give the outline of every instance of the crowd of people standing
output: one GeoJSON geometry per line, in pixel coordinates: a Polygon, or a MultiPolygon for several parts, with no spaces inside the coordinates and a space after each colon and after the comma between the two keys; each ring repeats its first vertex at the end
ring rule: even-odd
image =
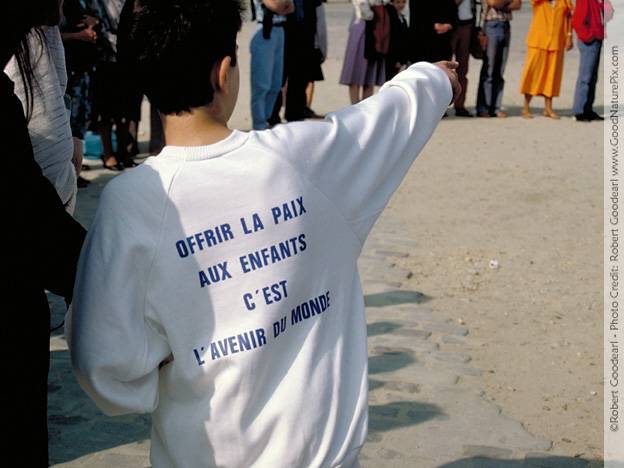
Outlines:
{"type": "MultiPolygon", "coordinates": [[[[513,12],[521,8],[522,0],[438,0],[434,2],[409,1],[409,27],[403,14],[406,4],[406,0],[353,0],[354,13],[349,32],[340,83],[348,86],[351,102],[355,103],[372,95],[375,86],[381,85],[410,63],[455,59],[459,63],[458,74],[463,90],[454,103],[455,115],[459,117],[506,117],[507,113],[503,110],[503,95],[505,87],[505,69],[510,47],[513,12]],[[478,84],[474,115],[466,107],[467,75],[471,56],[482,61],[478,84]]],[[[533,96],[543,96],[545,100],[544,116],[557,119],[559,115],[553,110],[552,102],[560,93],[565,51],[573,48],[573,30],[577,35],[581,61],[574,99],[574,113],[577,121],[589,121],[602,119],[593,109],[601,46],[604,38],[604,23],[612,17],[613,9],[608,0],[578,0],[575,7],[571,0],[531,0],[532,20],[526,39],[528,49],[521,81],[520,92],[526,97],[522,117],[532,118],[529,105],[533,96]]]]}
{"type": "MultiPolygon", "coordinates": [[[[422,61],[456,60],[462,91],[453,104],[456,117],[508,117],[502,106],[505,87],[505,70],[510,47],[513,12],[522,8],[522,0],[438,0],[434,2],[409,1],[409,22],[405,13],[408,0],[352,0],[354,11],[351,21],[339,83],[348,86],[349,100],[353,104],[373,95],[375,87],[382,85],[410,64],[422,61]],[[466,107],[467,76],[471,57],[482,61],[473,113],[466,107]]],[[[253,0],[253,4],[259,24],[251,42],[252,61],[251,68],[252,101],[251,106],[254,130],[268,128],[281,122],[279,111],[285,100],[285,120],[290,121],[319,117],[310,107],[311,101],[304,88],[324,78],[320,66],[327,54],[327,34],[324,21],[318,21],[323,11],[321,0],[253,0]]],[[[613,9],[609,0],[577,0],[576,5],[570,0],[531,0],[532,20],[526,39],[528,49],[519,90],[524,96],[525,104],[521,114],[525,118],[533,118],[529,107],[533,96],[542,96],[545,100],[544,116],[555,119],[560,118],[553,108],[553,101],[560,93],[565,52],[574,48],[573,31],[577,36],[581,60],[574,98],[574,114],[577,121],[601,120],[601,116],[593,110],[600,53],[604,36],[604,24],[612,17],[613,9]]]]}

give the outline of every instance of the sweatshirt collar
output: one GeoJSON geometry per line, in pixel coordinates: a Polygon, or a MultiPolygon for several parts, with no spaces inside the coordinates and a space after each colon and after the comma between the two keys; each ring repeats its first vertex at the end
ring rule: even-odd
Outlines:
{"type": "Polygon", "coordinates": [[[168,145],[164,147],[159,156],[169,159],[200,160],[214,158],[233,151],[243,145],[247,140],[250,135],[246,132],[242,132],[238,130],[233,130],[231,134],[226,138],[218,142],[209,145],[199,146],[174,146],[168,145]]]}

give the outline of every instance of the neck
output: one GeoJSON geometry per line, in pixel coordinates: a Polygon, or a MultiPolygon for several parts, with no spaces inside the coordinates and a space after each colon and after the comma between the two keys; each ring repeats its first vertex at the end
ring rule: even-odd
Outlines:
{"type": "Polygon", "coordinates": [[[209,107],[193,108],[190,113],[184,113],[180,115],[161,115],[164,131],[166,144],[176,146],[203,146],[216,143],[228,137],[233,132],[227,126],[227,120],[219,117],[215,117],[210,111],[209,107]]]}

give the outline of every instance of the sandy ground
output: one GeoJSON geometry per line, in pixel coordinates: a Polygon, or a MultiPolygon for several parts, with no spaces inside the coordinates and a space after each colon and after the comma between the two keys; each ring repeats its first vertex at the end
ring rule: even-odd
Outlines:
{"type": "MultiPolygon", "coordinates": [[[[474,366],[484,370],[482,378],[465,381],[502,407],[503,413],[523,423],[530,432],[553,441],[553,453],[599,459],[602,455],[602,372],[601,368],[602,286],[601,268],[602,124],[574,122],[571,117],[572,96],[578,63],[577,49],[567,54],[561,98],[555,101],[555,108],[564,116],[559,122],[539,116],[530,121],[518,117],[521,97],[517,89],[526,48],[523,41],[531,14],[527,6],[515,18],[512,27],[512,46],[507,71],[505,106],[511,115],[506,119],[445,119],[391,202],[389,210],[403,220],[406,236],[417,241],[409,256],[396,261],[410,273],[406,279],[409,288],[430,296],[430,307],[471,330],[462,348],[472,356],[474,366]],[[490,260],[498,262],[498,268],[490,268],[490,260]]],[[[348,104],[346,88],[337,85],[351,12],[349,4],[332,2],[328,8],[330,55],[324,67],[327,80],[317,85],[314,110],[325,113],[348,104]]],[[[253,25],[246,24],[240,38],[242,88],[232,127],[249,129],[248,44],[253,25]]],[[[473,107],[480,61],[472,60],[467,105],[473,107]]],[[[538,99],[539,112],[544,103],[538,99]]]]}
{"type": "MultiPolygon", "coordinates": [[[[450,119],[444,121],[390,205],[392,210],[401,211],[410,234],[420,245],[403,264],[412,271],[411,285],[433,297],[432,308],[448,313],[470,329],[469,350],[475,366],[485,370],[482,381],[475,383],[503,408],[503,412],[524,423],[529,431],[553,440],[553,452],[564,455],[600,458],[602,453],[602,233],[602,124],[580,124],[570,118],[578,55],[576,50],[567,54],[561,98],[554,105],[565,117],[559,121],[538,117],[530,121],[517,117],[471,121],[450,119]],[[491,269],[490,260],[498,261],[499,269],[491,269]]],[[[505,104],[510,114],[517,115],[521,101],[518,86],[525,47],[522,40],[531,14],[526,7],[514,20],[512,46],[508,67],[505,104]]],[[[471,84],[477,83],[477,61],[472,61],[471,84]]],[[[474,86],[469,89],[469,103],[474,105],[474,86]]]]}

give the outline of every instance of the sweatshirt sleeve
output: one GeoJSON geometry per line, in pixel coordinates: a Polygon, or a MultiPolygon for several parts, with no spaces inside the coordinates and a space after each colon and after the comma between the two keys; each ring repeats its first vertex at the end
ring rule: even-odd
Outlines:
{"type": "Polygon", "coordinates": [[[110,415],[151,412],[158,405],[158,366],[171,352],[158,320],[146,311],[146,297],[149,272],[155,249],[156,235],[158,231],[157,216],[147,219],[157,201],[151,194],[140,188],[131,191],[123,188],[117,179],[109,183],[102,195],[97,213],[81,254],[73,303],[67,314],[65,329],[75,375],[81,386],[103,412],[110,415]],[[129,199],[133,197],[146,197],[144,202],[129,199]],[[131,210],[129,206],[138,207],[131,210]]]}
{"type": "Polygon", "coordinates": [[[439,67],[428,63],[417,63],[387,82],[376,95],[357,104],[329,114],[324,121],[299,123],[277,126],[272,132],[259,132],[259,138],[276,139],[278,141],[265,141],[265,145],[285,149],[284,156],[302,175],[331,201],[350,225],[359,239],[363,242],[377,218],[401,182],[416,157],[430,138],[452,99],[452,90],[449,78],[439,67]]]}

